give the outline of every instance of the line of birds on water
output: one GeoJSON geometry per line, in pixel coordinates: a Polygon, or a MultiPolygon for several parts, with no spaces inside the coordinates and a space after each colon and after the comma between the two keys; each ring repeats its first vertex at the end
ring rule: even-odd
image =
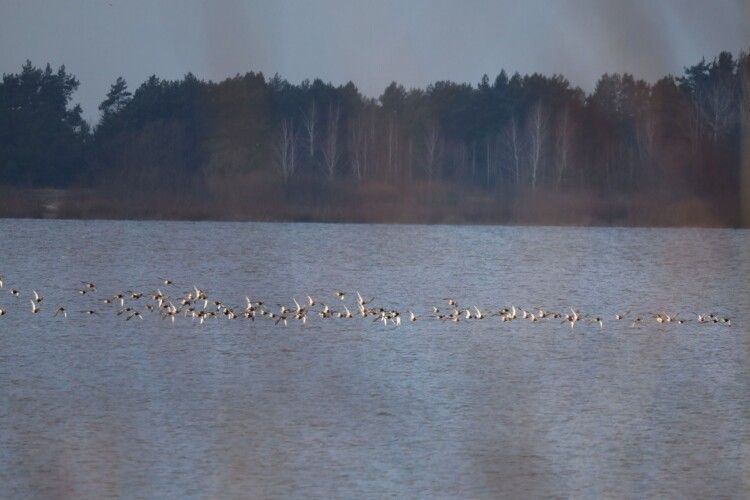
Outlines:
{"type": "MultiPolygon", "coordinates": [[[[98,299],[100,303],[128,321],[143,320],[146,313],[158,314],[162,319],[174,322],[181,316],[203,324],[207,321],[224,317],[228,320],[245,319],[266,319],[285,326],[294,320],[306,324],[308,317],[316,316],[322,319],[350,319],[359,317],[381,323],[385,326],[401,326],[402,316],[398,310],[379,307],[373,304],[374,298],[366,299],[356,291],[356,309],[352,312],[345,302],[348,294],[339,290],[332,295],[338,300],[336,309],[307,294],[301,304],[295,297],[292,305],[278,304],[274,307],[261,300],[255,301],[246,296],[244,306],[232,307],[219,300],[209,299],[209,292],[193,285],[190,290],[171,296],[160,289],[172,289],[177,286],[171,279],[159,278],[161,285],[154,291],[147,293],[130,290],[120,292],[98,299]]],[[[596,325],[602,330],[605,319],[601,316],[583,313],[571,307],[569,312],[548,311],[541,307],[527,310],[513,305],[494,310],[482,310],[477,306],[463,307],[454,298],[445,298],[447,306],[432,306],[431,314],[418,316],[412,311],[407,311],[407,321],[413,323],[421,319],[454,322],[499,318],[503,323],[517,320],[533,322],[556,320],[573,328],[578,324],[596,325]]],[[[660,324],[684,324],[691,321],[666,312],[658,312],[645,315],[631,315],[630,311],[613,315],[615,321],[630,322],[633,329],[650,320],[660,324]]],[[[702,324],[714,324],[732,327],[732,318],[712,313],[695,313],[695,322],[702,324]]],[[[44,298],[36,289],[29,296],[32,315],[41,313],[44,298]]],[[[96,295],[99,287],[93,282],[81,281],[76,293],[80,296],[96,295]]],[[[55,305],[53,317],[67,318],[70,310],[62,305],[55,305]]],[[[101,309],[79,309],[77,313],[91,316],[100,315],[101,309]]],[[[10,288],[9,293],[20,300],[22,294],[19,289],[10,288]]],[[[0,317],[7,315],[9,310],[0,308],[0,317]]],[[[5,283],[0,275],[0,290],[5,289],[5,283]]]]}

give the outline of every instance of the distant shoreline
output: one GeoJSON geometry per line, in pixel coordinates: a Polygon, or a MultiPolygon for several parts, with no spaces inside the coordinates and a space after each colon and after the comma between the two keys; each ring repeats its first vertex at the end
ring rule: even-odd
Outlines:
{"type": "Polygon", "coordinates": [[[31,219],[222,221],[233,222],[290,222],[380,224],[579,226],[606,227],[699,227],[740,228],[738,211],[733,211],[730,200],[722,204],[712,203],[710,199],[663,199],[656,194],[606,197],[581,192],[565,194],[540,190],[520,196],[504,196],[500,193],[489,194],[485,191],[468,189],[457,191],[454,187],[432,185],[428,187],[416,185],[407,190],[392,186],[384,186],[374,192],[371,188],[353,189],[345,196],[338,190],[332,190],[328,198],[320,197],[301,202],[284,198],[284,186],[273,185],[241,197],[229,193],[189,196],[165,192],[130,195],[86,189],[0,189],[0,218],[31,219]]]}

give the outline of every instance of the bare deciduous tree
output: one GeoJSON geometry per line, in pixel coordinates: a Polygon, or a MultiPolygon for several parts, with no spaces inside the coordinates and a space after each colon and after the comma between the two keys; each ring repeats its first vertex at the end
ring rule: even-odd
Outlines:
{"type": "Polygon", "coordinates": [[[527,122],[528,129],[529,157],[529,163],[531,184],[532,190],[536,187],[539,170],[541,164],[544,148],[548,133],[549,113],[540,100],[532,106],[527,122]]]}
{"type": "Polygon", "coordinates": [[[396,178],[397,168],[398,146],[398,136],[397,117],[393,111],[388,118],[387,141],[387,150],[388,174],[393,174],[396,178]]]}
{"type": "Polygon", "coordinates": [[[720,135],[737,122],[739,105],[734,87],[732,83],[728,81],[718,81],[702,92],[700,94],[695,102],[702,121],[710,131],[713,142],[716,143],[720,135]]]}
{"type": "Polygon", "coordinates": [[[287,181],[293,175],[296,168],[296,160],[297,136],[295,130],[293,119],[284,118],[280,124],[277,136],[277,141],[275,145],[276,161],[277,166],[285,181],[287,181]]]}
{"type": "Polygon", "coordinates": [[[485,149],[485,156],[486,186],[490,187],[491,173],[493,163],[492,148],[492,140],[489,134],[485,136],[485,149]]]}
{"type": "Polygon", "coordinates": [[[637,159],[636,162],[642,171],[652,172],[653,156],[654,145],[656,133],[656,120],[653,114],[650,110],[644,110],[637,118],[635,130],[635,143],[637,159]]]}
{"type": "Polygon", "coordinates": [[[315,153],[316,142],[315,138],[316,134],[317,112],[316,102],[313,100],[305,113],[304,119],[304,124],[307,135],[309,150],[309,158],[313,158],[315,153]]]}
{"type": "Polygon", "coordinates": [[[367,169],[367,164],[369,153],[368,121],[367,117],[363,111],[350,121],[349,132],[349,153],[351,161],[351,167],[352,173],[357,180],[361,180],[367,169]]]}
{"type": "Polygon", "coordinates": [[[424,145],[424,169],[430,182],[437,173],[438,166],[441,153],[441,139],[438,125],[434,121],[430,121],[425,128],[424,145]]]}
{"type": "Polygon", "coordinates": [[[330,104],[327,120],[326,133],[323,145],[322,152],[324,162],[329,179],[333,178],[340,158],[340,150],[338,142],[340,114],[340,106],[337,104],[330,104]]]}
{"type": "Polygon", "coordinates": [[[555,168],[556,172],[555,185],[557,190],[559,190],[564,176],[568,170],[574,135],[574,127],[571,121],[569,108],[566,106],[559,114],[557,118],[556,143],[555,144],[556,155],[555,168]]]}
{"type": "Polygon", "coordinates": [[[518,128],[518,122],[515,115],[510,118],[510,119],[503,132],[505,145],[513,171],[515,184],[520,185],[520,168],[522,147],[522,143],[518,128]]]}

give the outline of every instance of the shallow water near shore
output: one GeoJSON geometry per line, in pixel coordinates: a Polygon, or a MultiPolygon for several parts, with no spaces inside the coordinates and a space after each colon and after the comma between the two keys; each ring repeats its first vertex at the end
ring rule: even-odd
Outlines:
{"type": "Polygon", "coordinates": [[[750,234],[743,230],[235,223],[0,220],[0,273],[5,280],[0,306],[9,313],[0,319],[0,497],[145,497],[192,498],[215,497],[521,497],[740,497],[750,494],[750,234]],[[309,294],[338,308],[334,290],[359,291],[383,307],[417,311],[422,320],[396,328],[359,319],[322,321],[315,316],[305,325],[274,326],[271,321],[212,321],[202,325],[181,318],[174,325],[148,314],[143,321],[126,321],[95,301],[123,290],[155,290],[162,276],[174,280],[173,294],[197,285],[228,304],[243,305],[245,294],[273,305],[309,294]],[[556,321],[501,323],[497,318],[453,324],[425,319],[432,304],[441,305],[447,297],[488,310],[512,304],[566,311],[570,306],[605,317],[604,329],[583,323],[572,330],[556,321]],[[733,325],[659,325],[650,321],[637,329],[612,317],[627,310],[645,315],[663,310],[693,320],[696,312],[715,312],[732,317],[733,325]],[[33,288],[45,295],[41,313],[32,316],[29,297],[33,288]],[[75,294],[84,279],[99,284],[95,297],[75,294]],[[52,317],[56,304],[67,306],[69,318],[52,317]],[[103,312],[94,318],[79,313],[94,306],[103,312]],[[7,289],[18,288],[23,296],[15,299],[7,289]]]}

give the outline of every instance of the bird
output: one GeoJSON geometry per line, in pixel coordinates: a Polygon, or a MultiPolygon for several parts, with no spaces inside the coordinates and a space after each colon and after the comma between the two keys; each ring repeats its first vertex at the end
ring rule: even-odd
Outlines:
{"type": "Polygon", "coordinates": [[[11,289],[10,293],[16,297],[19,297],[20,295],[20,291],[16,289],[11,289]]]}
{"type": "Polygon", "coordinates": [[[341,300],[345,300],[345,292],[340,291],[336,291],[335,294],[337,298],[341,300]]]}
{"type": "Polygon", "coordinates": [[[411,322],[415,322],[417,321],[417,317],[414,312],[410,311],[409,312],[409,317],[411,322]]]}
{"type": "Polygon", "coordinates": [[[134,309],[130,307],[127,307],[123,309],[122,308],[119,312],[118,310],[117,316],[120,316],[124,314],[128,314],[134,311],[134,309]]]}
{"type": "Polygon", "coordinates": [[[278,325],[279,322],[283,322],[284,326],[287,326],[287,316],[284,314],[280,315],[278,315],[276,321],[275,320],[275,325],[278,325]]]}
{"type": "Polygon", "coordinates": [[[475,319],[481,320],[485,318],[484,314],[480,311],[478,307],[475,304],[474,308],[476,312],[475,316],[474,314],[475,319]]]}
{"type": "Polygon", "coordinates": [[[576,311],[571,307],[570,306],[571,314],[567,314],[566,317],[563,321],[563,323],[568,322],[572,330],[573,327],[574,329],[575,324],[579,319],[579,315],[577,311],[576,311]]]}
{"type": "Polygon", "coordinates": [[[40,309],[37,302],[33,300],[31,300],[32,309],[32,313],[35,314],[39,313],[40,309]]]}
{"type": "Polygon", "coordinates": [[[345,307],[344,305],[344,311],[340,311],[337,313],[337,317],[340,318],[345,319],[349,319],[353,318],[353,315],[346,305],[345,307]]]}
{"type": "Polygon", "coordinates": [[[54,316],[55,318],[58,314],[62,314],[64,318],[67,318],[67,312],[65,308],[61,306],[56,309],[54,316]]]}
{"type": "Polygon", "coordinates": [[[34,300],[37,303],[41,303],[43,299],[43,297],[39,295],[37,291],[35,290],[33,290],[34,300]]]}
{"type": "Polygon", "coordinates": [[[363,306],[370,303],[375,299],[373,298],[368,299],[370,300],[365,300],[361,295],[359,291],[356,292],[357,296],[357,301],[358,305],[363,306]]]}
{"type": "Polygon", "coordinates": [[[0,288],[1,290],[4,286],[3,280],[3,276],[1,274],[0,277],[0,288]]]}
{"type": "Polygon", "coordinates": [[[7,311],[3,309],[0,309],[0,316],[3,316],[7,314],[7,311]]]}

